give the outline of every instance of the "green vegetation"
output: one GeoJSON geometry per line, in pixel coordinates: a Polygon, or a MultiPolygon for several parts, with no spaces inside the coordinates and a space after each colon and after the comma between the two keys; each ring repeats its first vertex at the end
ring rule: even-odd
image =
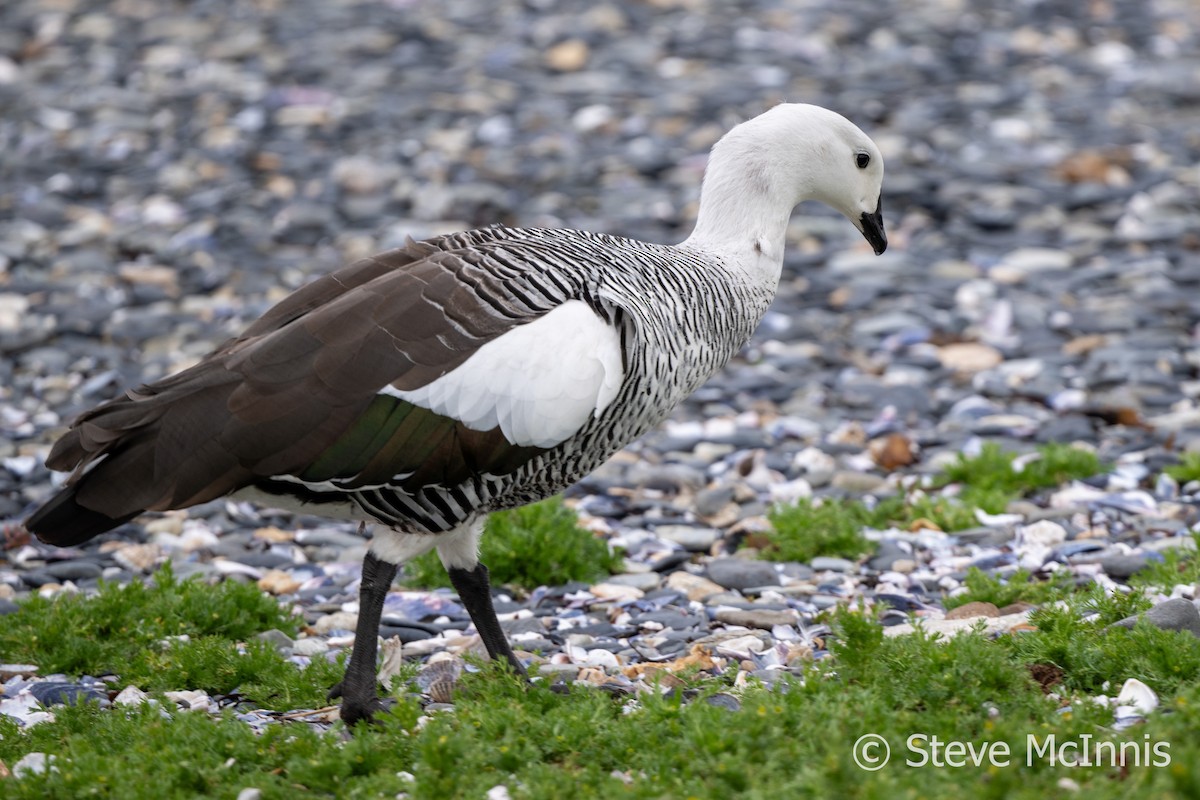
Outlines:
{"type": "Polygon", "coordinates": [[[981,508],[988,513],[998,513],[1004,510],[1008,498],[989,491],[980,492],[969,498],[976,505],[968,505],[959,497],[927,494],[919,491],[909,496],[887,496],[870,505],[856,499],[804,499],[790,505],[774,507],[768,514],[773,528],[763,555],[772,560],[806,562],[817,556],[836,556],[853,558],[871,551],[874,546],[860,532],[865,529],[904,528],[930,524],[942,530],[960,530],[977,524],[973,509],[981,508]]]}
{"type": "Polygon", "coordinates": [[[873,527],[879,515],[862,503],[830,500],[819,502],[807,498],[793,504],[772,509],[768,515],[774,530],[764,555],[775,560],[806,562],[817,556],[832,555],[853,558],[869,551],[872,546],[859,532],[866,527],[873,527]]]}
{"type": "Polygon", "coordinates": [[[967,590],[964,594],[943,598],[943,605],[948,610],[972,602],[989,602],[1001,608],[1017,602],[1025,602],[1038,605],[1060,599],[1068,595],[1074,587],[1064,572],[1061,581],[1037,581],[1027,570],[1019,569],[1005,579],[989,575],[976,567],[970,567],[964,582],[967,590]]]}
{"type": "MultiPolygon", "coordinates": [[[[493,513],[489,518],[481,542],[480,560],[489,567],[492,583],[531,589],[544,585],[560,585],[572,581],[594,581],[621,570],[622,556],[610,551],[603,539],[579,527],[576,513],[564,504],[560,496],[545,501],[506,511],[493,513]]],[[[428,588],[450,586],[446,572],[435,552],[431,552],[403,566],[407,584],[428,588]]]]}
{"type": "Polygon", "coordinates": [[[766,539],[762,554],[769,559],[783,561],[808,561],[817,556],[830,555],[853,558],[870,551],[872,546],[860,533],[865,529],[935,527],[948,532],[977,526],[976,508],[990,514],[1002,513],[1010,502],[1037,491],[1053,487],[1071,479],[1089,477],[1102,471],[1102,466],[1093,452],[1055,443],[1039,447],[1036,459],[1022,461],[1023,469],[1012,468],[1016,455],[988,442],[978,456],[968,458],[962,455],[933,479],[931,488],[881,498],[872,505],[857,499],[839,498],[807,499],[791,505],[776,507],[768,514],[774,531],[766,539]]]}
{"type": "Polygon", "coordinates": [[[1181,484],[1194,480],[1200,480],[1200,452],[1184,452],[1182,456],[1180,463],[1166,468],[1165,472],[1181,484]]]}
{"type": "MultiPolygon", "coordinates": [[[[1068,777],[1092,800],[1132,797],[1183,798],[1200,790],[1200,745],[1193,733],[1200,724],[1200,639],[1150,627],[1102,630],[1106,624],[1145,604],[1140,594],[1106,596],[1093,589],[1034,616],[1035,630],[992,639],[971,632],[946,640],[920,633],[892,638],[867,614],[844,609],[833,615],[832,658],[814,663],[784,691],[755,685],[733,690],[725,680],[691,679],[699,695],[684,703],[679,692],[638,694],[635,699],[579,687],[563,695],[541,684],[526,686],[499,668],[463,675],[453,711],[423,718],[419,703],[402,691],[391,713],[347,738],[338,726],[325,734],[300,722],[272,725],[259,735],[237,719],[150,707],[102,710],[94,705],[55,708],[55,720],[23,730],[0,716],[0,760],[11,768],[29,751],[55,755],[53,771],[0,782],[4,797],[22,800],[90,797],[159,800],[204,796],[233,798],[244,788],[257,787],[267,800],[296,797],[351,798],[393,797],[404,791],[411,798],[480,797],[502,784],[513,798],[627,798],[961,797],[965,788],[982,798],[1041,798],[1061,792],[1060,781],[1068,777]],[[1134,744],[1166,742],[1171,764],[1109,760],[1087,767],[1051,763],[1047,754],[1025,763],[1030,736],[1042,745],[1052,736],[1060,743],[1092,740],[1134,744]],[[1143,680],[1158,692],[1164,710],[1122,733],[1112,730],[1113,709],[1088,701],[1088,694],[1114,694],[1129,676],[1143,680]],[[931,757],[933,738],[1008,747],[999,765],[911,766],[931,757]],[[891,763],[873,773],[856,766],[852,747],[863,734],[878,733],[891,747],[891,763]],[[739,711],[705,702],[716,691],[736,696],[739,711]]],[[[188,587],[197,602],[219,602],[226,588],[201,584],[188,587]]],[[[74,604],[53,602],[51,612],[74,604]]]]}
{"type": "Polygon", "coordinates": [[[42,674],[95,675],[117,674],[123,682],[148,691],[195,689],[224,694],[236,690],[262,707],[284,710],[323,705],[326,690],[341,678],[342,666],[317,658],[302,672],[284,659],[268,644],[253,638],[256,633],[274,628],[295,636],[299,621],[254,585],[228,581],[213,586],[197,579],[177,580],[168,564],[150,582],[121,585],[102,583],[97,596],[60,595],[51,600],[35,596],[24,602],[17,612],[0,617],[0,652],[8,663],[37,664],[42,674]]]}
{"type": "Polygon", "coordinates": [[[972,491],[999,491],[1012,496],[1022,496],[1041,489],[1056,487],[1072,479],[1091,477],[1102,471],[1102,466],[1094,452],[1068,445],[1054,443],[1041,446],[1037,449],[1038,457],[1025,462],[1020,471],[1013,468],[1015,454],[1003,450],[993,443],[986,443],[979,455],[971,458],[960,455],[958,461],[944,469],[941,484],[960,483],[972,491]]]}
{"type": "Polygon", "coordinates": [[[1104,693],[1107,682],[1114,694],[1126,678],[1137,677],[1157,692],[1172,694],[1194,684],[1200,676],[1200,639],[1188,631],[1166,631],[1141,621],[1132,629],[1103,627],[1121,618],[1102,614],[1100,620],[1084,620],[1080,613],[1089,606],[1085,600],[1065,607],[1054,605],[1039,609],[1031,615],[1031,624],[1037,628],[1036,634],[1004,637],[998,641],[1010,656],[1025,664],[1052,664],[1063,672],[1063,685],[1069,689],[1094,694],[1104,693]]]}

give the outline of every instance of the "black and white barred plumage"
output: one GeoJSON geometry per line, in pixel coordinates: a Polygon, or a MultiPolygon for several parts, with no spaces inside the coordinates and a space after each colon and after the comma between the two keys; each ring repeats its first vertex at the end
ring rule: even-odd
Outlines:
{"type": "Polygon", "coordinates": [[[519,505],[555,494],[587,474],[620,448],[651,428],[732,356],[750,336],[771,300],[770,290],[732,277],[730,268],[719,261],[678,249],[582,231],[492,228],[441,237],[425,244],[453,256],[450,264],[462,258],[503,277],[490,304],[481,304],[477,312],[520,318],[530,310],[551,310],[570,300],[582,301],[619,340],[623,380],[615,398],[571,435],[547,448],[530,448],[529,459],[506,473],[471,473],[463,481],[420,484],[402,480],[356,488],[352,473],[318,484],[290,476],[274,476],[255,484],[262,491],[307,503],[350,503],[352,515],[414,532],[451,530],[483,512],[519,505]],[[521,304],[519,313],[508,304],[521,304]]]}

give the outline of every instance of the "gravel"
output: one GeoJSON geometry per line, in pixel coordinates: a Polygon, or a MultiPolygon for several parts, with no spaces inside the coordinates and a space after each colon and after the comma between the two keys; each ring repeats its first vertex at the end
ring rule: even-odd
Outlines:
{"type": "MultiPolygon", "coordinates": [[[[829,105],[861,124],[885,153],[889,252],[877,259],[847,222],[813,203],[793,216],[780,296],[749,347],[663,424],[567,494],[592,527],[626,549],[631,573],[605,582],[502,597],[510,633],[545,659],[540,674],[626,689],[642,664],[698,657],[768,676],[825,656],[816,612],[857,598],[890,606],[888,634],[904,633],[908,611],[955,632],[970,621],[942,619],[941,594],[958,592],[968,564],[1002,575],[1019,566],[1116,587],[1175,547],[1193,547],[1199,483],[1177,483],[1161,470],[1200,446],[1200,235],[1195,224],[1200,206],[1200,7],[1186,0],[1141,4],[958,2],[739,3],[737,15],[715,0],[650,3],[298,0],[281,16],[262,7],[14,0],[0,8],[0,553],[0,614],[24,595],[93,590],[98,579],[129,580],[171,559],[178,573],[254,582],[303,610],[313,629],[307,639],[263,635],[295,660],[334,656],[347,645],[364,541],[351,525],[222,502],[131,524],[82,548],[60,552],[24,537],[18,522],[62,480],[41,466],[52,440],[78,411],[191,363],[293,289],[348,260],[421,236],[492,223],[586,228],[659,241],[680,241],[691,226],[706,149],[731,125],[783,99],[829,105]],[[869,497],[910,484],[987,440],[1024,453],[1043,441],[1078,442],[1117,467],[1112,474],[1050,490],[957,537],[929,530],[880,532],[868,557],[776,566],[730,555],[764,526],[769,504],[804,497],[869,497]]],[[[429,659],[478,646],[449,594],[394,592],[385,611],[408,659],[429,659]]],[[[36,722],[27,692],[51,677],[16,676],[6,685],[1,711],[36,722]]],[[[1195,586],[1164,586],[1155,599],[1194,615],[1195,586]]],[[[987,619],[997,631],[1028,619],[1021,611],[987,619]]],[[[74,699],[97,689],[37,689],[74,699]]],[[[208,697],[180,697],[187,707],[216,708],[208,697]]]]}

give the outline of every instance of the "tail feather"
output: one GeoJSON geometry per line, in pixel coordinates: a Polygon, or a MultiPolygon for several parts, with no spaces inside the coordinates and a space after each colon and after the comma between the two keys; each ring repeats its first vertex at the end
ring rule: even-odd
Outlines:
{"type": "Polygon", "coordinates": [[[61,546],[78,545],[132,519],[144,511],[182,507],[215,497],[232,487],[229,460],[220,450],[212,455],[214,433],[207,422],[215,416],[209,409],[221,409],[237,378],[210,364],[200,366],[105,403],[80,416],[52,448],[45,464],[52,469],[73,472],[68,484],[28,518],[26,528],[45,543],[61,546]],[[169,450],[165,458],[158,451],[169,450]]]}
{"type": "Polygon", "coordinates": [[[25,522],[26,529],[35,535],[43,542],[61,547],[75,546],[83,543],[136,517],[140,510],[118,518],[114,518],[83,506],[77,502],[78,484],[72,484],[64,488],[32,514],[25,522]]]}

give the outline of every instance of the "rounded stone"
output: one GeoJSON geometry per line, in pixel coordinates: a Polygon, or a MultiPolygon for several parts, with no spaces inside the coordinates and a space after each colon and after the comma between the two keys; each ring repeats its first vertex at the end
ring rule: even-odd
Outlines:
{"type": "Polygon", "coordinates": [[[1135,554],[1121,554],[1113,555],[1102,558],[1098,562],[1105,573],[1111,577],[1125,579],[1130,577],[1149,566],[1149,559],[1143,554],[1133,553],[1135,554]]]}
{"type": "Polygon", "coordinates": [[[716,558],[708,564],[706,572],[709,579],[723,588],[742,590],[758,587],[780,585],[780,580],[778,572],[772,563],[735,558],[716,558]]]}

